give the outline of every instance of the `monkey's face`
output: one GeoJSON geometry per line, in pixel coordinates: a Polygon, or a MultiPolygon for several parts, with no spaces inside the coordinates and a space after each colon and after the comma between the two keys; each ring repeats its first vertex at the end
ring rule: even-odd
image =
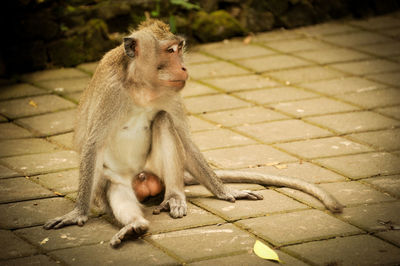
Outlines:
{"type": "Polygon", "coordinates": [[[157,76],[158,82],[160,87],[164,87],[172,89],[176,91],[180,91],[185,85],[186,80],[188,79],[188,75],[187,70],[183,62],[183,53],[185,41],[177,36],[174,40],[162,41],[161,40],[158,53],[157,72],[157,76]]]}

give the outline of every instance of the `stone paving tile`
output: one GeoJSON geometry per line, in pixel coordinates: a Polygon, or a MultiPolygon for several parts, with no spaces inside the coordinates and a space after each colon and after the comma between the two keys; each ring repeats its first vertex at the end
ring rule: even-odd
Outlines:
{"type": "Polygon", "coordinates": [[[78,225],[64,227],[57,230],[45,230],[42,226],[38,226],[16,230],[15,233],[19,236],[25,239],[44,250],[49,251],[93,244],[97,244],[103,241],[105,245],[108,245],[109,240],[117,233],[119,229],[103,219],[94,218],[87,221],[84,226],[76,226],[78,225]],[[41,243],[45,238],[49,238],[47,242],[41,243]]]}
{"type": "Polygon", "coordinates": [[[277,121],[258,124],[249,125],[236,127],[237,130],[246,134],[254,137],[266,143],[273,143],[283,141],[291,141],[296,140],[330,136],[333,134],[324,129],[311,125],[299,120],[285,120],[281,121],[277,121]],[[292,130],[295,128],[297,130],[292,130]]]}
{"type": "Polygon", "coordinates": [[[220,148],[235,146],[250,144],[254,144],[257,143],[253,140],[239,134],[235,133],[230,130],[226,129],[220,129],[216,130],[210,131],[205,131],[194,133],[192,135],[193,140],[199,148],[201,150],[220,148]]]}
{"type": "Polygon", "coordinates": [[[241,107],[248,107],[250,104],[234,97],[229,95],[221,94],[205,96],[200,96],[192,98],[186,98],[184,101],[187,109],[192,113],[202,113],[222,110],[227,109],[231,109],[241,107]]]}
{"type": "Polygon", "coordinates": [[[400,175],[391,175],[393,176],[375,177],[365,179],[362,181],[373,185],[373,186],[377,187],[382,191],[383,191],[387,192],[396,197],[400,197],[400,175]]]}
{"type": "Polygon", "coordinates": [[[346,221],[359,227],[369,231],[369,232],[386,230],[390,229],[391,224],[399,226],[400,222],[400,216],[398,215],[400,212],[400,202],[389,202],[387,203],[376,204],[370,205],[364,205],[347,208],[345,208],[343,212],[340,216],[346,221]]]}
{"type": "Polygon", "coordinates": [[[117,249],[114,249],[106,242],[102,244],[85,246],[81,246],[73,248],[54,251],[49,253],[49,255],[53,256],[68,265],[104,265],[105,263],[113,265],[119,265],[123,266],[128,265],[177,265],[177,261],[176,261],[161,251],[142,240],[137,240],[124,242],[122,246],[117,249]]]}
{"type": "Polygon", "coordinates": [[[392,41],[392,39],[379,34],[363,31],[358,31],[356,32],[348,33],[344,34],[340,34],[327,36],[319,36],[319,38],[330,43],[342,46],[351,47],[360,46],[369,44],[387,42],[392,41]]]}
{"type": "Polygon", "coordinates": [[[285,176],[297,178],[313,183],[321,183],[342,181],[346,179],[340,175],[329,170],[308,162],[299,161],[299,162],[284,164],[284,167],[269,166],[259,167],[260,168],[245,169],[243,170],[249,171],[260,172],[260,173],[276,175],[281,176],[285,176]]]}
{"type": "Polygon", "coordinates": [[[62,111],[43,115],[26,118],[19,119],[14,122],[21,125],[34,131],[36,136],[46,136],[69,132],[73,130],[74,126],[74,123],[76,115],[76,109],[72,109],[70,110],[62,111]]]}
{"type": "Polygon", "coordinates": [[[48,257],[44,255],[36,255],[34,256],[25,257],[7,260],[1,262],[3,266],[25,265],[29,266],[29,265],[54,266],[60,265],[59,262],[55,261],[48,257]]]}
{"type": "Polygon", "coordinates": [[[24,177],[19,177],[17,178],[13,178],[0,180],[0,203],[9,202],[14,202],[18,201],[34,199],[39,198],[43,198],[55,196],[56,195],[52,192],[31,181],[24,177]]]}
{"type": "Polygon", "coordinates": [[[348,102],[361,106],[367,109],[382,107],[398,104],[400,104],[400,90],[391,88],[387,89],[375,90],[353,93],[342,95],[337,96],[337,98],[341,99],[348,102]]]}
{"type": "Polygon", "coordinates": [[[28,116],[36,115],[50,112],[54,112],[60,110],[72,108],[76,107],[76,105],[58,96],[54,95],[46,95],[42,96],[38,96],[26,98],[7,101],[1,103],[0,112],[6,116],[13,119],[28,116]]]}
{"type": "Polygon", "coordinates": [[[250,251],[254,245],[255,239],[245,232],[239,229],[235,226],[231,224],[224,224],[219,226],[210,226],[162,234],[149,236],[151,237],[145,238],[160,246],[168,252],[175,254],[186,262],[204,259],[236,253],[250,251]]]}
{"type": "Polygon", "coordinates": [[[77,192],[78,188],[79,180],[79,171],[76,169],[71,170],[41,175],[30,177],[30,179],[51,190],[58,193],[65,195],[73,192],[77,192]]]}
{"type": "Polygon", "coordinates": [[[340,133],[351,133],[391,128],[400,125],[400,121],[397,121],[383,116],[376,113],[366,111],[364,112],[355,112],[339,114],[326,115],[322,116],[310,117],[304,119],[305,121],[309,121],[331,129],[336,131],[340,133]]]}
{"type": "Polygon", "coordinates": [[[330,64],[340,62],[352,61],[357,60],[363,59],[370,58],[370,56],[366,54],[358,52],[343,48],[335,48],[337,49],[322,50],[310,51],[300,52],[296,53],[296,56],[322,64],[330,64]]]}
{"type": "Polygon", "coordinates": [[[390,61],[379,59],[374,59],[376,60],[372,60],[356,62],[340,63],[331,65],[332,68],[349,73],[356,75],[365,75],[378,73],[385,72],[396,71],[400,70],[400,64],[394,63],[390,61]]]}
{"type": "Polygon", "coordinates": [[[87,77],[88,75],[82,71],[72,68],[63,68],[59,69],[56,69],[40,71],[23,75],[22,78],[25,81],[29,83],[33,83],[46,80],[64,79],[69,78],[76,78],[87,77]]]}
{"type": "Polygon", "coordinates": [[[71,149],[73,148],[73,132],[69,133],[67,133],[54,136],[48,138],[49,141],[53,143],[55,143],[61,146],[66,148],[71,149]]]}
{"type": "Polygon", "coordinates": [[[77,66],[77,68],[84,71],[85,72],[92,74],[94,74],[95,71],[99,63],[100,62],[92,62],[90,63],[84,63],[77,66]]]}
{"type": "MultiPolygon", "coordinates": [[[[1,248],[0,256],[0,260],[32,255],[38,253],[37,249],[28,243],[22,240],[16,236],[10,231],[6,230],[0,230],[0,250],[1,248]]],[[[0,262],[3,266],[3,261],[0,262]]],[[[19,264],[14,264],[17,265],[19,264]]]]}
{"type": "Polygon", "coordinates": [[[59,152],[48,153],[10,157],[0,159],[0,163],[9,166],[17,171],[22,172],[29,176],[29,175],[33,175],[52,172],[57,171],[65,170],[77,167],[77,154],[72,151],[57,151],[59,152]]]}
{"type": "Polygon", "coordinates": [[[231,92],[252,89],[259,89],[267,87],[279,86],[279,84],[273,81],[268,78],[258,75],[247,75],[243,76],[236,76],[220,78],[208,79],[204,79],[203,81],[211,85],[222,89],[227,92],[231,92]]]}
{"type": "Polygon", "coordinates": [[[214,58],[198,52],[192,51],[187,52],[189,53],[184,54],[184,62],[187,64],[193,64],[206,62],[215,61],[217,60],[214,58]]]}
{"type": "Polygon", "coordinates": [[[250,72],[246,70],[229,63],[220,61],[216,61],[218,62],[215,62],[200,64],[193,65],[190,67],[189,74],[192,77],[196,79],[213,77],[224,76],[236,75],[243,74],[247,74],[250,72]]]}
{"type": "Polygon", "coordinates": [[[297,67],[310,65],[312,63],[292,56],[286,55],[275,55],[271,56],[263,57],[259,57],[252,59],[244,59],[236,61],[237,63],[255,71],[260,73],[270,71],[281,69],[293,68],[297,67]]]}
{"type": "Polygon", "coordinates": [[[400,42],[396,41],[385,43],[384,43],[369,45],[358,48],[360,50],[364,52],[365,52],[380,56],[388,56],[399,55],[400,53],[400,42]]]}
{"type": "Polygon", "coordinates": [[[389,153],[382,152],[380,153],[369,153],[343,156],[330,158],[320,159],[316,159],[315,161],[323,166],[338,172],[352,179],[359,179],[379,175],[385,175],[396,174],[400,173],[400,158],[389,153]]]}
{"type": "Polygon", "coordinates": [[[349,135],[349,137],[358,141],[370,144],[375,148],[379,150],[383,150],[387,151],[400,149],[400,131],[399,127],[394,129],[380,131],[376,131],[359,133],[349,135]]]}
{"type": "Polygon", "coordinates": [[[396,119],[400,120],[400,105],[396,106],[388,107],[381,108],[378,108],[373,111],[375,111],[379,113],[396,119]]]}
{"type": "Polygon", "coordinates": [[[324,138],[307,140],[287,143],[276,144],[274,145],[278,147],[291,153],[291,154],[295,154],[303,158],[310,158],[327,157],[341,155],[359,153],[373,151],[373,149],[367,146],[356,143],[340,137],[331,137],[329,138],[324,138]]]}
{"type": "Polygon", "coordinates": [[[44,199],[28,201],[24,201],[15,203],[0,204],[0,212],[3,214],[0,217],[0,228],[7,229],[13,229],[34,226],[43,224],[48,220],[55,217],[60,216],[66,213],[66,210],[72,210],[74,204],[70,201],[62,198],[47,198],[49,199],[44,199]]]}
{"type": "Polygon", "coordinates": [[[388,16],[376,16],[378,17],[373,17],[361,20],[354,20],[349,22],[350,25],[354,25],[363,28],[373,30],[389,28],[393,28],[400,27],[400,20],[396,18],[388,16]]]}
{"type": "Polygon", "coordinates": [[[396,87],[400,87],[399,85],[400,83],[400,72],[392,72],[388,73],[382,73],[378,74],[368,75],[367,78],[380,82],[391,85],[396,87]]]}
{"type": "Polygon", "coordinates": [[[169,213],[163,212],[158,215],[154,215],[152,214],[154,207],[148,207],[144,209],[144,213],[145,217],[150,223],[149,234],[155,234],[168,232],[210,225],[217,224],[225,222],[224,220],[188,202],[188,211],[186,216],[181,219],[174,219],[170,217],[169,213]]]}
{"type": "Polygon", "coordinates": [[[377,238],[367,235],[357,235],[359,236],[340,237],[328,240],[311,242],[287,247],[282,250],[292,253],[309,261],[314,264],[319,265],[337,264],[344,265],[396,265],[400,260],[400,249],[377,238]]]}
{"type": "Polygon", "coordinates": [[[7,140],[0,140],[0,144],[1,148],[0,153],[0,157],[12,156],[28,154],[51,152],[58,150],[57,146],[46,141],[42,139],[34,138],[29,139],[7,140]]]}
{"type": "Polygon", "coordinates": [[[228,60],[233,60],[243,58],[253,57],[257,57],[274,54],[275,52],[267,48],[259,46],[253,45],[249,45],[241,44],[240,46],[234,47],[226,47],[226,45],[219,47],[221,48],[213,49],[207,49],[206,52],[212,55],[228,60]]]}
{"type": "MultiPolygon", "coordinates": [[[[185,186],[185,195],[190,198],[200,198],[211,197],[215,197],[212,193],[203,186],[201,185],[187,185],[189,186],[185,186]]],[[[230,184],[232,183],[227,183],[226,186],[232,189],[243,190],[264,190],[265,188],[264,186],[256,184],[242,183],[230,184]]]]}
{"type": "Polygon", "coordinates": [[[246,108],[224,111],[211,113],[200,115],[206,119],[213,121],[221,125],[229,127],[242,125],[263,122],[269,121],[280,120],[289,118],[289,117],[274,111],[261,107],[252,107],[250,108],[246,108]]]}
{"type": "Polygon", "coordinates": [[[46,94],[49,93],[46,91],[26,83],[19,83],[17,84],[0,87],[0,100],[4,100],[9,99],[18,98],[30,96],[34,96],[46,94]]]}
{"type": "Polygon", "coordinates": [[[0,165],[0,179],[5,178],[20,176],[23,174],[20,174],[4,166],[0,165]]]}
{"type": "Polygon", "coordinates": [[[302,37],[303,36],[295,31],[292,31],[284,29],[278,29],[272,31],[261,33],[258,34],[253,37],[253,41],[256,42],[267,43],[276,41],[280,40],[284,40],[288,41],[289,40],[298,39],[302,37]]]}
{"type": "Polygon", "coordinates": [[[257,192],[265,198],[262,200],[251,201],[247,200],[238,200],[234,203],[213,198],[197,198],[191,199],[191,202],[206,209],[211,212],[216,214],[229,221],[234,221],[251,217],[257,217],[266,215],[271,213],[284,211],[306,209],[306,206],[273,190],[261,190],[257,192]]]}
{"type": "Polygon", "coordinates": [[[82,91],[88,86],[90,79],[89,75],[86,77],[69,79],[51,80],[45,81],[41,81],[36,83],[37,85],[55,93],[60,94],[65,94],[82,91]]]}
{"type": "Polygon", "coordinates": [[[79,103],[82,93],[83,92],[77,92],[75,93],[65,94],[64,96],[65,98],[70,100],[71,101],[75,102],[77,104],[79,103]]]}
{"type": "Polygon", "coordinates": [[[16,125],[13,123],[1,123],[0,126],[0,139],[12,139],[23,138],[32,137],[33,135],[32,133],[25,129],[16,125]]]}
{"type": "Polygon", "coordinates": [[[231,148],[227,148],[215,150],[207,151],[203,153],[207,160],[212,163],[223,168],[244,168],[246,167],[275,162],[286,162],[295,161],[296,159],[288,154],[284,153],[266,145],[250,145],[248,146],[231,148]]]}
{"type": "Polygon", "coordinates": [[[349,104],[323,97],[324,98],[316,98],[297,101],[280,103],[272,105],[270,106],[275,109],[292,115],[296,117],[302,117],[327,114],[360,110],[359,108],[349,104]]]}
{"type": "Polygon", "coordinates": [[[334,79],[308,83],[304,83],[299,86],[313,90],[317,92],[322,93],[328,95],[339,95],[347,93],[356,92],[360,92],[372,90],[385,88],[387,86],[363,78],[355,77],[348,77],[344,78],[334,79]]]}
{"type": "Polygon", "coordinates": [[[259,104],[267,104],[280,102],[296,100],[318,97],[318,95],[307,91],[291,87],[280,87],[276,88],[272,88],[260,90],[249,91],[237,93],[234,94],[244,99],[255,102],[259,104]]]}
{"type": "Polygon", "coordinates": [[[347,74],[342,73],[326,67],[315,66],[317,67],[306,67],[297,69],[285,70],[267,73],[266,76],[271,77],[286,83],[287,84],[295,84],[323,80],[345,77],[347,74]]]}
{"type": "Polygon", "coordinates": [[[197,82],[190,80],[189,80],[186,85],[181,94],[182,94],[183,97],[187,97],[196,96],[207,94],[215,94],[219,92],[209,87],[197,82]]]}
{"type": "MultiPolygon", "coordinates": [[[[247,252],[240,255],[235,255],[227,257],[224,257],[201,261],[188,264],[188,265],[199,266],[219,265],[220,266],[232,266],[255,265],[268,265],[272,266],[277,264],[276,262],[265,260],[257,256],[252,252],[247,252]]],[[[294,258],[279,250],[275,250],[279,257],[281,261],[288,265],[303,266],[308,265],[303,262],[294,258]]]]}
{"type": "Polygon", "coordinates": [[[1,115],[0,116],[0,123],[5,122],[9,121],[8,120],[7,118],[1,115]]]}
{"type": "Polygon", "coordinates": [[[282,245],[298,243],[314,240],[331,238],[334,236],[341,236],[362,233],[363,231],[323,212],[318,210],[303,210],[305,211],[300,211],[271,215],[266,217],[262,217],[238,221],[235,223],[241,226],[260,237],[273,244],[278,246],[282,245]]]}
{"type": "Polygon", "coordinates": [[[368,186],[355,181],[351,181],[349,182],[344,182],[330,183],[320,184],[319,186],[326,191],[335,197],[342,205],[349,206],[354,205],[375,203],[382,202],[392,201],[396,200],[396,199],[385,193],[380,192],[368,186]]]}
{"type": "Polygon", "coordinates": [[[310,207],[323,211],[328,211],[326,206],[318,199],[311,195],[301,191],[294,189],[284,187],[278,188],[275,190],[294,199],[310,207]]]}
{"type": "Polygon", "coordinates": [[[381,232],[374,235],[378,236],[380,238],[384,239],[398,246],[400,246],[400,231],[398,230],[396,231],[391,231],[381,232]]]}
{"type": "Polygon", "coordinates": [[[321,41],[309,38],[310,39],[300,39],[288,41],[287,40],[271,42],[268,43],[267,46],[285,53],[296,53],[300,51],[319,50],[326,50],[330,48],[334,48],[334,46],[321,42],[321,41]]]}
{"type": "Polygon", "coordinates": [[[218,127],[208,122],[198,118],[194,116],[190,116],[188,117],[190,128],[192,133],[194,132],[206,130],[213,130],[218,129],[218,127]]]}
{"type": "Polygon", "coordinates": [[[329,23],[324,23],[310,26],[302,27],[298,28],[293,31],[304,34],[308,36],[330,35],[342,33],[347,33],[356,31],[357,29],[349,25],[343,24],[342,23],[328,22],[329,23]]]}

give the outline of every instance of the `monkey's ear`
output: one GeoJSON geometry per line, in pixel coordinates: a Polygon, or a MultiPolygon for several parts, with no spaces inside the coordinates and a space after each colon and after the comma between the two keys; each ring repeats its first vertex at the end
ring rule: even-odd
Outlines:
{"type": "Polygon", "coordinates": [[[130,37],[124,37],[123,42],[124,40],[124,47],[126,55],[132,58],[136,56],[137,56],[137,42],[134,38],[130,37]]]}

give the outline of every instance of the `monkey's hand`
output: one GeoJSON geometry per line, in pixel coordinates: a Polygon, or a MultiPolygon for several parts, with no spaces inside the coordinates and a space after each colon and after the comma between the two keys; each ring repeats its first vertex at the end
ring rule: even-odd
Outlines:
{"type": "Polygon", "coordinates": [[[231,202],[235,202],[236,199],[240,199],[257,200],[262,200],[263,198],[263,196],[256,192],[248,190],[241,190],[231,189],[217,197],[220,199],[226,200],[231,202]]]}
{"type": "Polygon", "coordinates": [[[184,195],[182,196],[175,194],[173,194],[169,196],[165,196],[165,198],[162,203],[153,210],[153,214],[158,214],[162,211],[169,211],[172,218],[181,218],[187,214],[187,208],[186,199],[184,195]]]}
{"type": "Polygon", "coordinates": [[[88,220],[88,216],[81,213],[78,209],[75,209],[70,212],[62,216],[49,220],[48,222],[44,224],[43,228],[46,229],[57,229],[65,226],[70,225],[76,224],[80,226],[83,226],[86,221],[88,220]]]}

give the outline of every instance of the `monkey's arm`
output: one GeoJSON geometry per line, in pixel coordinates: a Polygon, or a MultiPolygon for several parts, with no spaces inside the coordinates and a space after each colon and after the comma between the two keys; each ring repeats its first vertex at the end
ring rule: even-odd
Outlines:
{"type": "Polygon", "coordinates": [[[192,175],[203,185],[215,195],[220,199],[227,200],[233,202],[237,199],[243,199],[260,200],[264,198],[256,192],[245,190],[237,190],[231,189],[224,185],[222,181],[218,177],[208,164],[204,157],[196,146],[189,137],[182,137],[182,141],[183,141],[186,152],[186,162],[185,167],[188,172],[192,175]]]}
{"type": "Polygon", "coordinates": [[[62,216],[53,219],[48,221],[44,226],[45,229],[55,229],[63,227],[67,225],[77,224],[81,226],[87,221],[90,203],[94,177],[96,165],[96,155],[97,151],[95,141],[90,143],[86,143],[83,147],[81,155],[81,162],[79,168],[80,179],[79,182],[79,188],[78,195],[75,207],[72,211],[62,216]]]}
{"type": "MultiPolygon", "coordinates": [[[[256,184],[278,186],[283,187],[287,187],[300,190],[313,196],[317,198],[331,211],[335,213],[342,211],[343,207],[337,200],[328,193],[315,185],[299,179],[289,177],[281,176],[277,176],[253,172],[248,171],[226,170],[215,170],[215,174],[225,183],[252,183],[256,184]]],[[[185,173],[185,184],[189,185],[198,184],[198,182],[189,173],[185,173]]]]}

